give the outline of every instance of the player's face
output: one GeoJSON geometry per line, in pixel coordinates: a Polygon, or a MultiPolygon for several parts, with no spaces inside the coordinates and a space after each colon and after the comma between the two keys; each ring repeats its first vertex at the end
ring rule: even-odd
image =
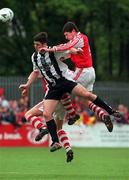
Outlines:
{"type": "Polygon", "coordinates": [[[73,32],[64,32],[64,35],[67,40],[72,40],[74,38],[75,34],[75,30],[71,31],[73,32]]]}
{"type": "Polygon", "coordinates": [[[37,52],[40,48],[42,48],[42,43],[37,41],[34,41],[34,47],[37,52]]]}
{"type": "Polygon", "coordinates": [[[73,38],[74,37],[72,32],[64,32],[64,35],[67,40],[72,40],[73,38]]]}
{"type": "Polygon", "coordinates": [[[34,47],[37,52],[42,48],[46,45],[38,41],[34,41],[34,47]]]}

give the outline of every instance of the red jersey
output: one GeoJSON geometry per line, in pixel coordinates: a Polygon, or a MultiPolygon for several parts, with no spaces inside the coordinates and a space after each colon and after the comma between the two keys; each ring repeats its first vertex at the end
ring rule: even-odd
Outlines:
{"type": "Polygon", "coordinates": [[[80,54],[71,54],[71,59],[74,63],[76,67],[81,68],[85,68],[92,67],[92,58],[89,44],[87,36],[79,32],[74,36],[74,38],[67,43],[65,44],[58,45],[53,47],[56,51],[61,51],[68,50],[73,47],[78,48],[82,48],[83,52],[80,54]]]}

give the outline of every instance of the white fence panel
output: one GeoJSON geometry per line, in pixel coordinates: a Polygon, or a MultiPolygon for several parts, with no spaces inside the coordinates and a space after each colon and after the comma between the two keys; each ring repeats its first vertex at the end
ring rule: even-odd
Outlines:
{"type": "Polygon", "coordinates": [[[85,126],[83,123],[81,126],[75,125],[70,126],[66,124],[64,124],[63,129],[66,130],[67,133],[70,140],[71,145],[74,147],[129,147],[129,125],[124,125],[114,124],[114,128],[112,133],[108,132],[108,131],[103,123],[96,123],[95,125],[85,126]]]}

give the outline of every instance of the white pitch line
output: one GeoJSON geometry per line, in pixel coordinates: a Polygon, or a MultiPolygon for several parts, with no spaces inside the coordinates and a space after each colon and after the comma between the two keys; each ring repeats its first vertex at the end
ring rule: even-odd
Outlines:
{"type": "Polygon", "coordinates": [[[13,172],[0,172],[0,175],[9,174],[22,174],[20,173],[25,174],[27,174],[32,175],[30,174],[34,175],[33,174],[37,175],[41,175],[41,173],[27,173],[23,172],[25,173],[21,172],[15,172],[11,171],[13,172]]]}

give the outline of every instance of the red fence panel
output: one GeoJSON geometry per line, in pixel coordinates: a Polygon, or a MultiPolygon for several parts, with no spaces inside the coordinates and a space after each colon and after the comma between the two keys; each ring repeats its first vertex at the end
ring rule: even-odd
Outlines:
{"type": "Polygon", "coordinates": [[[28,124],[22,125],[19,129],[15,129],[11,124],[1,124],[0,127],[0,147],[3,146],[3,147],[6,146],[11,146],[9,147],[18,146],[36,146],[34,147],[38,146],[41,147],[39,146],[48,147],[49,145],[49,135],[44,136],[44,137],[41,141],[37,142],[34,141],[35,137],[38,132],[39,131],[33,128],[32,127],[32,126],[28,124]]]}

